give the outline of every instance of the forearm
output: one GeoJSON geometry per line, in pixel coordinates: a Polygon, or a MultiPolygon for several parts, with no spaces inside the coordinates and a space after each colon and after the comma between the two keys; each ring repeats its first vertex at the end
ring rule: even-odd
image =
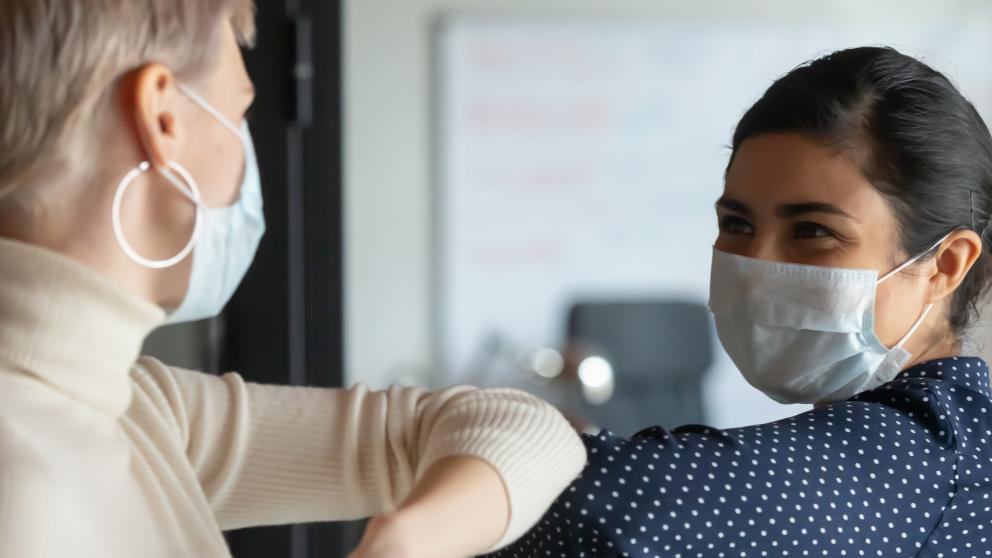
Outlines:
{"type": "Polygon", "coordinates": [[[417,427],[408,432],[417,436],[417,451],[412,453],[416,476],[393,509],[398,510],[375,518],[353,558],[371,558],[464,557],[510,543],[532,527],[558,495],[579,472],[585,461],[585,449],[576,433],[554,408],[526,394],[511,390],[466,390],[444,400],[425,401],[419,407],[417,427]]]}
{"type": "Polygon", "coordinates": [[[435,557],[462,557],[484,552],[498,542],[509,524],[510,508],[507,491],[499,474],[488,464],[478,458],[458,456],[444,459],[436,463],[427,470],[397,511],[401,522],[410,530],[420,555],[435,557]],[[437,533],[444,533],[445,537],[438,537],[437,533]]]}
{"type": "Polygon", "coordinates": [[[440,460],[427,469],[412,491],[394,512],[375,517],[370,523],[360,546],[349,558],[462,558],[475,555],[490,549],[501,538],[509,523],[510,511],[509,497],[499,474],[487,463],[475,457],[455,456],[440,460]]]}

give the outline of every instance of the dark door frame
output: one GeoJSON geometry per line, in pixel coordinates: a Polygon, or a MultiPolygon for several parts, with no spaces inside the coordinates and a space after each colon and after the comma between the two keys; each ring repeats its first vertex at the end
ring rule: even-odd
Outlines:
{"type": "MultiPolygon", "coordinates": [[[[256,84],[257,98],[249,118],[260,166],[267,230],[251,270],[225,312],[221,368],[240,371],[250,382],[336,387],[343,384],[342,251],[342,127],[341,0],[258,0],[257,5],[257,46],[245,53],[247,68],[256,84]]],[[[237,558],[265,557],[320,558],[343,556],[355,545],[359,531],[356,523],[329,523],[245,529],[228,533],[231,550],[237,558]]]]}

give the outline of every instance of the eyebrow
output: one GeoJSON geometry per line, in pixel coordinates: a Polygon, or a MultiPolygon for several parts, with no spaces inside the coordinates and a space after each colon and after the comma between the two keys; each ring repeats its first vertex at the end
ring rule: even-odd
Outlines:
{"type": "MultiPolygon", "coordinates": [[[[821,202],[806,202],[802,203],[781,205],[776,208],[776,213],[779,217],[786,218],[793,218],[813,213],[825,213],[839,216],[856,221],[860,221],[857,218],[835,205],[821,202]]],[[[738,200],[725,196],[721,196],[717,201],[715,205],[741,214],[750,217],[754,215],[754,211],[749,206],[738,200]]]]}
{"type": "Polygon", "coordinates": [[[716,201],[715,206],[730,210],[750,217],[754,214],[753,210],[744,203],[732,198],[726,196],[722,196],[716,201]]]}
{"type": "Polygon", "coordinates": [[[839,216],[856,221],[859,221],[855,217],[833,204],[818,202],[808,202],[804,203],[783,205],[776,208],[776,212],[780,217],[787,218],[793,218],[812,213],[825,213],[839,216]]]}

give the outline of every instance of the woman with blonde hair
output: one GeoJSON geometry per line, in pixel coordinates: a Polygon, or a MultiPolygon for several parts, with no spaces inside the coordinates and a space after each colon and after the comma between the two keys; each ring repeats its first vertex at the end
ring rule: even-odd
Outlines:
{"type": "Polygon", "coordinates": [[[230,556],[221,531],[241,527],[376,516],[354,557],[460,557],[507,544],[528,529],[584,464],[583,445],[558,413],[537,399],[509,390],[391,388],[384,392],[256,385],[233,373],[219,377],[174,368],[138,354],[146,334],[160,325],[217,315],[248,269],[264,227],[259,177],[244,114],[254,95],[237,45],[253,39],[252,7],[249,0],[0,0],[0,343],[0,557],[63,556],[135,557],[230,556]]]}

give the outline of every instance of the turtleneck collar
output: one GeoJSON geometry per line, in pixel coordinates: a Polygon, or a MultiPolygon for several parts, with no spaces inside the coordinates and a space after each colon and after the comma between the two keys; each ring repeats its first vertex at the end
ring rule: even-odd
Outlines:
{"type": "Polygon", "coordinates": [[[122,415],[129,406],[131,397],[129,373],[138,356],[145,337],[164,321],[165,313],[160,307],[127,292],[96,272],[65,256],[33,245],[0,238],[0,369],[9,368],[16,373],[28,373],[71,397],[116,417],[122,415]]]}

